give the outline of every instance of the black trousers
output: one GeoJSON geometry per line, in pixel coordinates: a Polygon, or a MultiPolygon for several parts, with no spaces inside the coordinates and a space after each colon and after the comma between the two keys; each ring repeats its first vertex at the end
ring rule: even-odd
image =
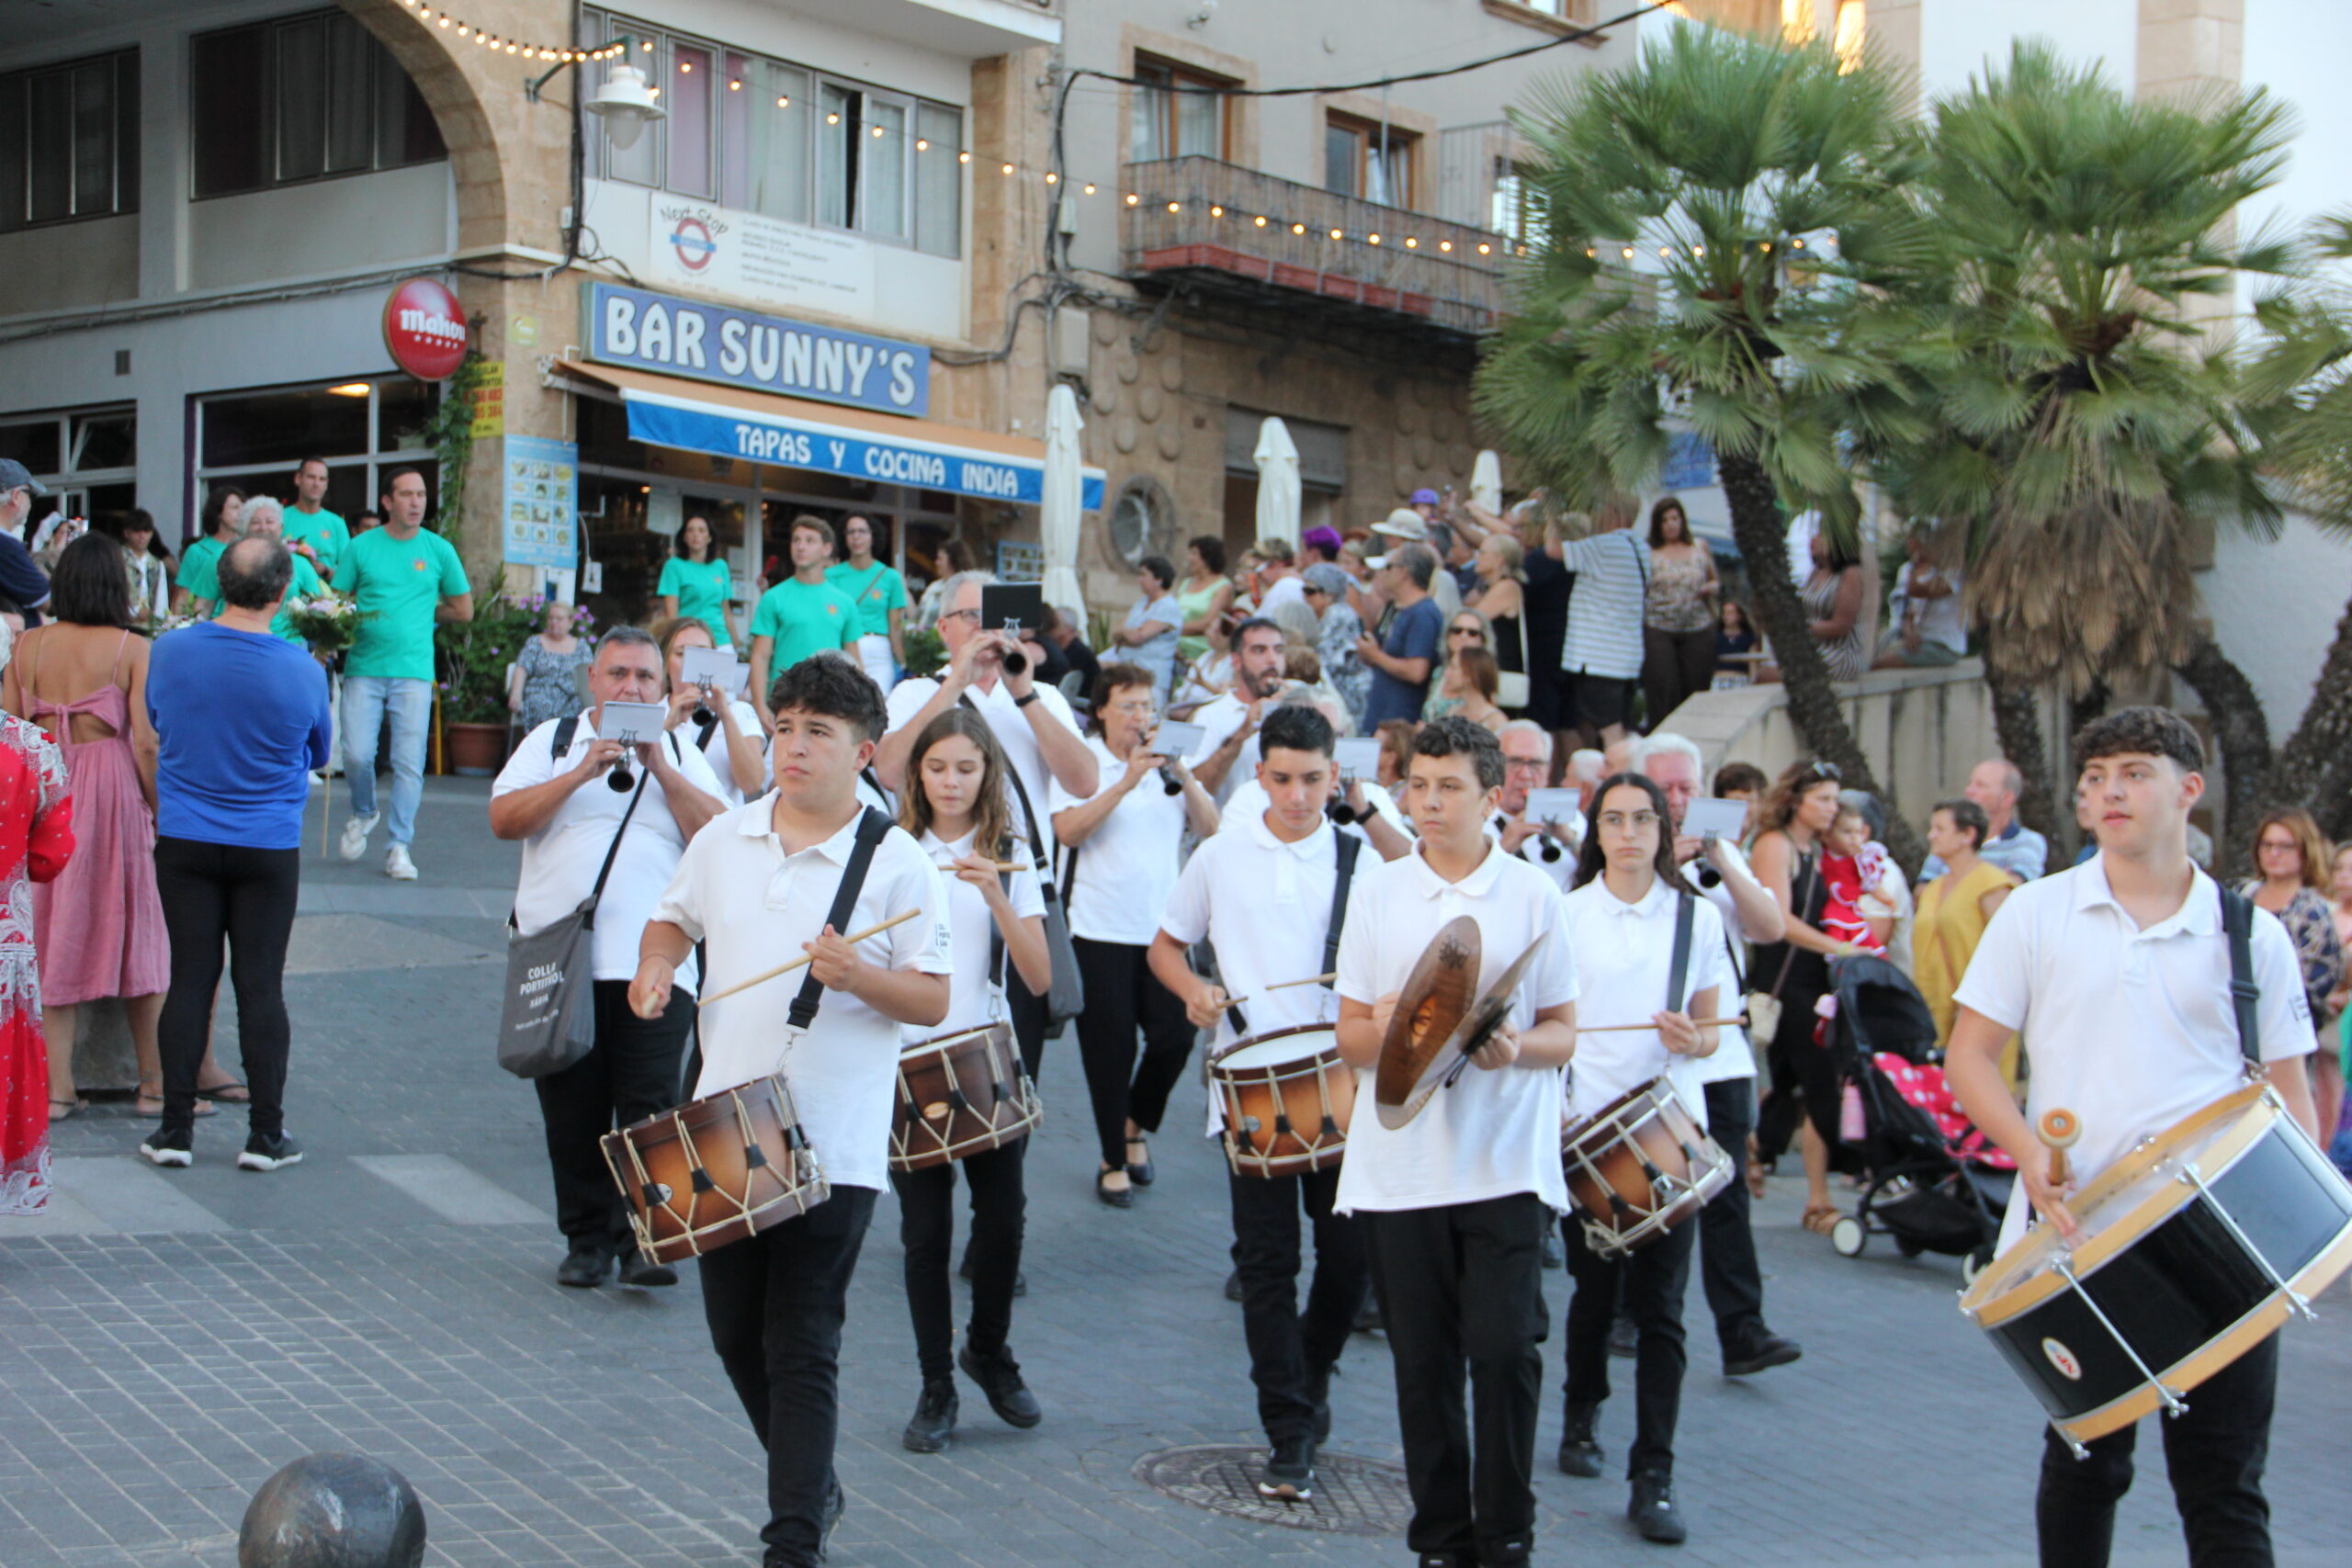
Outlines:
{"type": "Polygon", "coordinates": [[[1692,632],[1672,632],[1644,627],[1645,659],[1642,676],[1647,707],[1646,725],[1654,730],[1663,726],[1675,708],[1690,696],[1711,690],[1715,662],[1716,632],[1712,626],[1692,632]]]}
{"type": "Polygon", "coordinates": [[[1747,1139],[1757,1122],[1753,1077],[1710,1082],[1704,1088],[1710,1134],[1735,1163],[1735,1179],[1702,1209],[1697,1223],[1702,1282],[1725,1358],[1731,1359],[1765,1331],[1760,1269],[1751,1228],[1751,1199],[1745,1175],[1747,1139]]]}
{"type": "Polygon", "coordinates": [[[1552,1213],[1539,1197],[1524,1193],[1475,1203],[1361,1213],[1372,1278],[1395,1365],[1399,1419],[1414,1513],[1407,1539],[1411,1551],[1513,1560],[1513,1552],[1493,1549],[1532,1541],[1534,1510],[1532,1480],[1547,1314],[1541,1290],[1541,1243],[1552,1213]],[[1472,1408],[1465,1412],[1464,1383],[1466,1366],[1472,1408]]]}
{"type": "Polygon", "coordinates": [[[1353,1218],[1332,1213],[1340,1172],[1337,1169],[1270,1179],[1228,1175],[1234,1237],[1231,1252],[1242,1285],[1244,1325],[1261,1424],[1272,1442],[1313,1436],[1316,1412],[1306,1385],[1310,1368],[1329,1367],[1341,1358],[1366,1287],[1368,1269],[1362,1229],[1353,1218]],[[1303,1261],[1299,1221],[1302,1206],[1312,1224],[1316,1266],[1303,1314],[1298,1305],[1296,1280],[1303,1261]]]}
{"type": "Polygon", "coordinates": [[[560,1231],[574,1247],[605,1247],[618,1253],[635,1248],[625,1201],[599,1145],[605,1134],[679,1104],[681,1056],[697,1011],[694,997],[673,987],[666,1011],[654,1020],[639,1020],[627,1003],[628,981],[599,979],[592,984],[595,1043],[582,1058],[567,1068],[534,1080],[541,1106],[560,1231]]]}
{"type": "Polygon", "coordinates": [[[1602,1259],[1587,1244],[1581,1224],[1570,1217],[1560,1221],[1575,1289],[1566,1314],[1566,1393],[1570,1405],[1600,1404],[1610,1397],[1608,1337],[1620,1303],[1638,1330],[1635,1373],[1636,1439],[1628,1451],[1628,1478],[1645,1473],[1671,1474],[1680,1393],[1687,1360],[1681,1313],[1698,1229],[1683,1224],[1622,1259],[1602,1259]]]}
{"type": "Polygon", "coordinates": [[[900,1201],[905,1286],[922,1374],[926,1382],[953,1376],[953,1304],[949,1273],[954,1227],[953,1197],[958,1169],[963,1173],[972,1215],[972,1306],[966,1341],[978,1351],[1001,1350],[1008,1337],[1024,1231],[1025,1199],[1022,1178],[1026,1139],[922,1170],[890,1173],[900,1201]]]}
{"type": "Polygon", "coordinates": [[[811,1568],[819,1562],[824,1505],[832,1486],[838,1420],[838,1363],[847,1290],[879,1193],[870,1188],[836,1187],[829,1199],[800,1217],[697,1258],[707,1324],[715,1348],[768,1457],[768,1522],[761,1533],[768,1568],[811,1568]]]}
{"type": "Polygon", "coordinates": [[[1181,1001],[1148,972],[1146,946],[1073,938],[1086,994],[1086,1007],[1077,1019],[1079,1043],[1104,1165],[1113,1169],[1125,1168],[1127,1121],[1148,1133],[1159,1130],[1170,1095],[1180,1080],[1196,1034],[1181,1001]],[[1136,1059],[1137,1027],[1144,1036],[1141,1060],[1136,1059]]]}
{"type": "MultiPolygon", "coordinates": [[[[2269,1533],[2269,1508],[2261,1488],[2278,1381],[2278,1337],[2275,1334],[2188,1394],[2186,1415],[2160,1418],[2166,1466],[2188,1551],[2189,1568],[2271,1568],[2274,1560],[2269,1533]]],[[[2054,1431],[2048,1431],[2035,1506],[2041,1568],[2105,1568],[2110,1557],[2116,1506],[2132,1485],[2137,1425],[2086,1444],[2091,1457],[2079,1461],[2054,1431]]]]}
{"type": "Polygon", "coordinates": [[[1834,1051],[1815,1043],[1814,1032],[1820,1021],[1813,1010],[1826,987],[1799,985],[1793,976],[1781,991],[1782,1012],[1776,1033],[1767,1046],[1773,1087],[1759,1110],[1758,1130],[1760,1154],[1772,1161],[1792,1145],[1803,1122],[1809,1119],[1831,1149],[1833,1168],[1837,1163],[1842,1079],[1834,1051]]]}
{"type": "Polygon", "coordinates": [[[251,1095],[250,1131],[265,1139],[281,1134],[291,1030],[283,995],[284,963],[299,896],[300,850],[264,850],[160,836],[154,851],[158,888],[171,948],[170,982],[157,1027],[164,1089],[163,1125],[168,1129],[192,1129],[200,1071],[227,941],[228,964],[238,1008],[240,1060],[251,1095]]]}
{"type": "Polygon", "coordinates": [[[1042,1057],[1050,1024],[1047,999],[1031,991],[1020,976],[1008,965],[1005,990],[1007,1018],[1012,1028],[1021,1057],[1033,1084],[1040,1079],[1042,1057]]]}

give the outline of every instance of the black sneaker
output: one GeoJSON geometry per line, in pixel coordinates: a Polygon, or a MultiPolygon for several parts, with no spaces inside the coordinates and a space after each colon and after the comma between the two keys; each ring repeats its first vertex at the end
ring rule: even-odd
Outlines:
{"type": "Polygon", "coordinates": [[[642,1288],[658,1288],[676,1285],[679,1278],[674,1267],[650,1258],[633,1246],[616,1254],[618,1264],[617,1282],[624,1286],[642,1288]]]}
{"type": "Polygon", "coordinates": [[[1673,1499],[1670,1476],[1652,1471],[1634,1477],[1627,1515],[1645,1540],[1661,1544],[1681,1544],[1688,1539],[1688,1529],[1673,1499]]]}
{"type": "Polygon", "coordinates": [[[1480,1568],[1526,1568],[1532,1558],[1532,1538],[1515,1538],[1505,1540],[1480,1544],[1477,1561],[1480,1568]]]}
{"type": "Polygon", "coordinates": [[[952,1377],[924,1382],[916,1410],[901,1432],[901,1446],[909,1451],[920,1453],[937,1453],[945,1450],[959,1415],[959,1397],[952,1377]]]}
{"type": "Polygon", "coordinates": [[[579,1289],[594,1288],[602,1283],[612,1263],[611,1254],[605,1247],[581,1242],[572,1246],[556,1272],[557,1283],[566,1287],[579,1289]]]}
{"type": "Polygon", "coordinates": [[[1623,1359],[1633,1359],[1638,1354],[1639,1327],[1631,1317],[1620,1314],[1612,1321],[1609,1339],[1609,1351],[1611,1355],[1623,1359]]]}
{"type": "Polygon", "coordinates": [[[1741,1346],[1724,1348],[1724,1372],[1727,1377],[1743,1377],[1797,1361],[1804,1352],[1796,1342],[1764,1329],[1741,1346]]]}
{"type": "Polygon", "coordinates": [[[192,1130],[187,1127],[172,1128],[160,1127],[138,1146],[140,1155],[153,1164],[162,1168],[186,1168],[192,1165],[192,1130]]]}
{"type": "Polygon", "coordinates": [[[303,1152],[296,1141],[281,1133],[271,1138],[258,1134],[251,1134],[236,1163],[241,1169],[261,1172],[274,1171],[302,1161],[303,1152]]]}
{"type": "Polygon", "coordinates": [[[1595,1435],[1595,1427],[1599,1407],[1594,1404],[1572,1404],[1567,1406],[1563,1437],[1557,1455],[1557,1466],[1564,1473],[1581,1478],[1597,1478],[1602,1473],[1604,1452],[1595,1435]]]}
{"type": "Polygon", "coordinates": [[[1333,1363],[1314,1364],[1309,1363],[1306,1377],[1306,1393],[1314,1408],[1316,1441],[1319,1444],[1328,1442],[1331,1428],[1331,1413],[1329,1395],[1329,1382],[1335,1370],[1333,1363]]]}
{"type": "Polygon", "coordinates": [[[1358,1309],[1352,1323],[1353,1331],[1361,1333],[1383,1332],[1384,1325],[1376,1296],[1368,1290],[1364,1299],[1358,1309]]]}
{"type": "Polygon", "coordinates": [[[1313,1498],[1315,1443],[1310,1438],[1295,1437],[1281,1439],[1273,1444],[1256,1486],[1261,1497],[1300,1502],[1313,1498]]]}
{"type": "Polygon", "coordinates": [[[988,1353],[978,1352],[967,1343],[960,1350],[958,1364],[964,1372],[980,1385],[994,1413],[1006,1423],[1023,1430],[1035,1427],[1042,1419],[1042,1408],[1020,1375],[1019,1366],[1005,1348],[988,1353]]]}

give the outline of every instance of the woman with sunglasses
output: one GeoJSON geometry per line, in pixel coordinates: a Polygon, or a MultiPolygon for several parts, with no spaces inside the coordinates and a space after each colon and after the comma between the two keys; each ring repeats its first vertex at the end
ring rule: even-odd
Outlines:
{"type": "Polygon", "coordinates": [[[1440,651],[1440,663],[1432,674],[1429,696],[1424,705],[1423,722],[1463,710],[1463,698],[1452,689],[1454,683],[1453,667],[1461,652],[1474,649],[1492,654],[1493,645],[1489,621],[1478,610],[1464,608],[1448,619],[1440,651]]]}
{"type": "Polygon", "coordinates": [[[1757,1158],[1768,1165],[1784,1150],[1792,1133],[1798,1133],[1808,1189],[1802,1222],[1808,1230],[1826,1235],[1840,1216],[1827,1189],[1831,1149],[1838,1136],[1841,1080],[1833,1054],[1815,1042],[1815,1003],[1833,987],[1829,960],[1856,955],[1861,949],[1833,937],[1819,927],[1828,891],[1822,874],[1822,844],[1839,814],[1840,773],[1831,762],[1802,761],[1790,766],[1772,785],[1757,818],[1759,829],[1750,860],[1754,873],[1779,902],[1786,916],[1784,939],[1756,949],[1749,970],[1752,987],[1769,991],[1779,1002],[1780,1017],[1768,1046],[1772,1089],[1759,1108],[1757,1158]]]}

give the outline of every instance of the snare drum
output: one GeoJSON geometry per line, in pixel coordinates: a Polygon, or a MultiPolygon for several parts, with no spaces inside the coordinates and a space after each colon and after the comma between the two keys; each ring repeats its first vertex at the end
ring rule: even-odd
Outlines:
{"type": "Polygon", "coordinates": [[[1707,1135],[1679,1100],[1663,1075],[1615,1099],[1589,1118],[1563,1129],[1563,1156],[1573,1209],[1591,1249],[1602,1258],[1622,1258],[1696,1215],[1736,1175],[1732,1158],[1707,1135]]]}
{"type": "Polygon", "coordinates": [[[1028,1134],[1041,1122],[1041,1106],[1017,1055],[1010,1024],[1001,1022],[935,1037],[903,1049],[899,1056],[889,1167],[902,1173],[936,1166],[1010,1144],[1028,1134]]]}
{"type": "Polygon", "coordinates": [[[1961,1298],[1961,1305],[2041,1400],[2060,1435],[2077,1447],[2129,1426],[2151,1411],[2185,1409],[2184,1396],[2257,1344],[2352,1266],[2352,1188],[2348,1188],[2265,1084],[2255,1082],[2143,1142],[2092,1181],[2069,1205],[2080,1230],[2069,1247],[2052,1224],[2038,1224],[1993,1262],[1961,1298]]]}
{"type": "Polygon", "coordinates": [[[1338,1055],[1335,1027],[1327,1023],[1295,1026],[1238,1040],[1209,1060],[1211,1090],[1222,1113],[1222,1141],[1233,1174],[1267,1179],[1318,1171],[1340,1164],[1356,1093],[1356,1074],[1338,1055]]]}
{"type": "Polygon", "coordinates": [[[630,1222],[641,1251],[657,1262],[672,1263],[717,1249],[790,1220],[826,1201],[831,1189],[799,1126],[790,1093],[780,1077],[768,1077],[715,1093],[604,1135],[600,1145],[628,1206],[630,1222]]]}

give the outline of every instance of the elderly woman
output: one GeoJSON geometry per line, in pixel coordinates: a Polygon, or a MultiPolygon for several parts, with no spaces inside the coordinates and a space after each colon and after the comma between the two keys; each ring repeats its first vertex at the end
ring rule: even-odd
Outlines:
{"type": "Polygon", "coordinates": [[[545,605],[543,631],[525,640],[509,672],[508,706],[518,716],[526,735],[549,720],[577,713],[584,706],[574,672],[593,663],[594,649],[574,635],[575,610],[572,604],[551,599],[545,605]]]}
{"type": "Polygon", "coordinates": [[[1358,653],[1357,641],[1363,633],[1363,623],[1347,602],[1351,582],[1343,568],[1325,561],[1309,566],[1303,574],[1305,603],[1319,617],[1316,647],[1325,679],[1339,694],[1348,712],[1350,731],[1361,731],[1372,672],[1358,653]]]}
{"type": "Polygon", "coordinates": [[[2344,1082],[2332,1038],[2336,993],[2346,978],[2345,953],[2329,899],[2332,851],[2310,814],[2298,808],[2270,812],[2257,827],[2254,845],[2258,878],[2242,884],[2238,891],[2279,919],[2294,943],[2319,1043],[2312,1060],[2312,1093],[2324,1138],[2332,1138],[2344,1097],[2344,1082]]]}
{"type": "MultiPolygon", "coordinates": [[[[298,647],[307,647],[306,639],[294,628],[289,607],[298,601],[323,593],[325,586],[310,560],[304,555],[290,553],[292,573],[283,604],[270,626],[273,635],[298,647]]],[[[283,543],[283,507],[278,501],[266,496],[253,498],[246,505],[243,521],[246,536],[270,537],[283,543]]]]}
{"type": "Polygon", "coordinates": [[[1147,556],[1139,564],[1136,578],[1138,596],[1124,625],[1112,633],[1113,645],[1129,650],[1125,659],[1153,677],[1155,702],[1164,705],[1170,697],[1183,613],[1171,592],[1175,580],[1174,569],[1163,556],[1147,556]]]}

